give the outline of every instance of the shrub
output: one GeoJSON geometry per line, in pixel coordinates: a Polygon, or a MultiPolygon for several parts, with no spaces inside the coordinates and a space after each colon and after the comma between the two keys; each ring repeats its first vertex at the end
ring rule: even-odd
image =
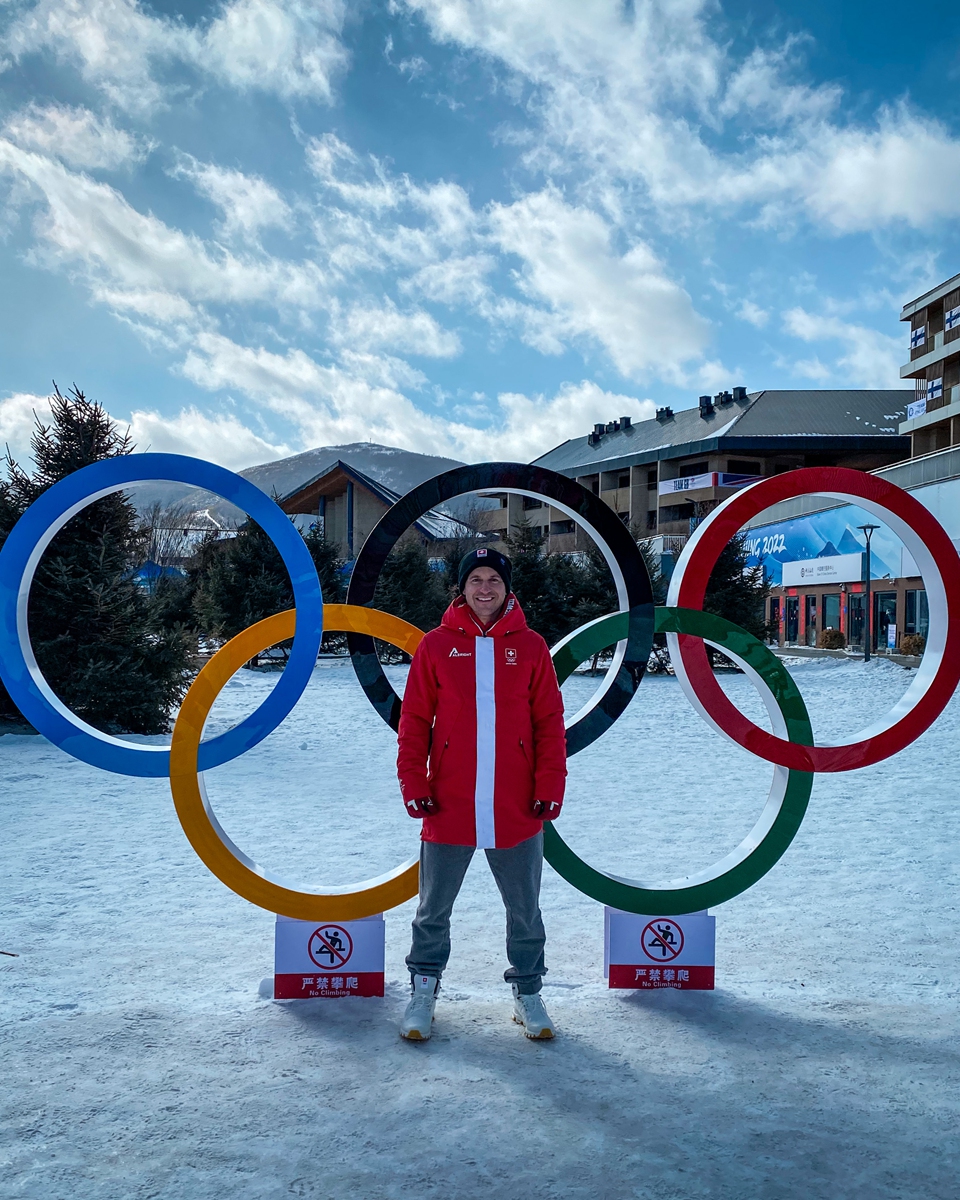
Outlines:
{"type": "Polygon", "coordinates": [[[925,645],[925,639],[923,635],[915,634],[908,634],[901,639],[900,648],[900,652],[905,655],[914,656],[918,656],[922,655],[925,645]]]}
{"type": "Polygon", "coordinates": [[[844,649],[846,645],[846,638],[842,631],[830,628],[822,631],[818,638],[818,645],[820,648],[832,650],[844,649]]]}

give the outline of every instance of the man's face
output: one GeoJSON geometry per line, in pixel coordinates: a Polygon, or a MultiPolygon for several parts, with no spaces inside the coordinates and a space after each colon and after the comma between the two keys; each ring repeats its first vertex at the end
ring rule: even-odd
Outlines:
{"type": "Polygon", "coordinates": [[[493,618],[502,606],[506,598],[506,587],[501,577],[493,568],[482,566],[474,569],[467,578],[464,585],[464,596],[468,605],[480,621],[486,624],[493,618]]]}

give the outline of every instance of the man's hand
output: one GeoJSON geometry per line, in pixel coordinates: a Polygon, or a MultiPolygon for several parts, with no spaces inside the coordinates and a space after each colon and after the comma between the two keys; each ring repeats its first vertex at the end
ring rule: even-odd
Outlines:
{"type": "Polygon", "coordinates": [[[415,819],[422,819],[428,815],[433,815],[439,810],[435,800],[429,796],[424,798],[414,799],[405,801],[405,807],[409,815],[415,819]]]}
{"type": "Polygon", "coordinates": [[[550,801],[534,800],[533,805],[533,814],[544,821],[551,821],[556,819],[560,814],[562,806],[562,801],[550,801]]]}

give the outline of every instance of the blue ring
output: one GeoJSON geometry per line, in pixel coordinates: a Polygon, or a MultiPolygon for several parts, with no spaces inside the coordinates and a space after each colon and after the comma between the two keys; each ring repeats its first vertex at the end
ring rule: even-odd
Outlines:
{"type": "Polygon", "coordinates": [[[279,506],[256,486],[231,471],[199,459],[171,454],[139,454],[110,458],[82,468],[50,487],[23,513],[0,550],[0,677],[20,712],[40,733],[75,758],[114,773],[143,777],[166,777],[169,773],[169,749],[125,743],[88,726],[63,706],[44,682],[45,695],[31,670],[18,627],[18,607],[23,604],[25,641],[27,595],[21,595],[26,575],[33,572],[48,542],[69,518],[95,499],[130,484],[150,480],[165,480],[192,485],[218,494],[249,514],[272,539],[290,575],[297,613],[296,630],[290,657],[278,682],[260,706],[234,728],[201,744],[198,762],[200,771],[216,767],[244,753],[269,735],[291,711],[307,686],[316,662],[322,635],[323,602],[318,575],[302,536],[279,506]]]}

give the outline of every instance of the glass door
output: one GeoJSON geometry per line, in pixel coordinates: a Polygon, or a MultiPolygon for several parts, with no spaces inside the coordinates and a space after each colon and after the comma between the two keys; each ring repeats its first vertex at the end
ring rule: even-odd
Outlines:
{"type": "Polygon", "coordinates": [[[817,642],[817,596],[807,594],[804,598],[804,619],[805,645],[810,646],[816,646],[817,642]]]}
{"type": "Polygon", "coordinates": [[[883,650],[888,649],[888,630],[890,626],[894,627],[894,640],[896,636],[897,615],[896,610],[897,592],[874,592],[873,597],[873,648],[883,650]]]}
{"type": "Polygon", "coordinates": [[[829,594],[822,597],[822,629],[840,630],[840,594],[829,594]]]}
{"type": "Polygon", "coordinates": [[[785,601],[785,643],[790,644],[797,644],[799,629],[799,597],[787,597],[785,601]]]}
{"type": "Polygon", "coordinates": [[[848,598],[848,632],[847,641],[849,646],[862,648],[863,644],[864,616],[864,594],[849,593],[848,598]]]}

